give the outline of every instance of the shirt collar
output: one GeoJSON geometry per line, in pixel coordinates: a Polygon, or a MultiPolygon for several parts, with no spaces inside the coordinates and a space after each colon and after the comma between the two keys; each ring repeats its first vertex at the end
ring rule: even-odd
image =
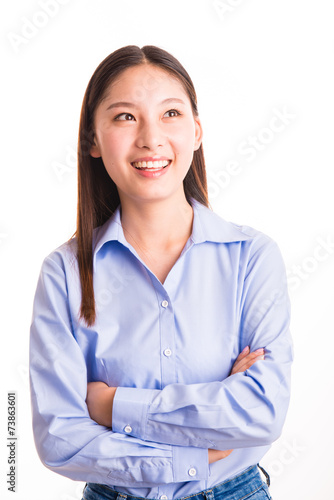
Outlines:
{"type": "Polygon", "coordinates": [[[244,241],[252,238],[251,233],[247,231],[247,228],[239,226],[225,220],[210,209],[203,205],[197,201],[192,199],[191,202],[194,212],[193,229],[191,237],[194,243],[201,243],[207,241],[219,243],[227,243],[244,241]]]}
{"type": "MultiPolygon", "coordinates": [[[[219,243],[227,243],[245,241],[252,237],[245,227],[242,227],[225,220],[208,208],[192,198],[191,202],[194,212],[193,227],[191,236],[191,240],[196,244],[208,241],[219,243]]],[[[105,243],[112,241],[118,241],[128,248],[130,246],[124,236],[120,215],[120,204],[112,216],[101,226],[95,229],[94,234],[93,246],[95,255],[100,250],[105,243]]]]}

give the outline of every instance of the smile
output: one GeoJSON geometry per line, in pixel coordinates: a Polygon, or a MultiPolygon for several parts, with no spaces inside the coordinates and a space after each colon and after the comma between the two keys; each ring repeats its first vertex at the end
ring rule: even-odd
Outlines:
{"type": "Polygon", "coordinates": [[[153,161],[147,161],[135,162],[131,163],[134,168],[141,170],[159,170],[165,168],[170,165],[171,161],[172,160],[155,160],[153,161]]]}

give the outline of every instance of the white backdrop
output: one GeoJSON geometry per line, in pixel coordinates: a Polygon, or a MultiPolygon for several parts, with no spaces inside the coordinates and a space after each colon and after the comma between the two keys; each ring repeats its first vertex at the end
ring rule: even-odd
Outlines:
{"type": "Polygon", "coordinates": [[[334,303],[333,152],[334,81],[333,66],[333,5],[331,0],[217,0],[79,0],[18,0],[2,6],[1,137],[2,141],[0,234],[2,362],[1,366],[0,423],[0,498],[20,500],[77,500],[81,498],[82,485],[47,470],[38,460],[32,437],[28,380],[27,376],[29,331],[33,297],[41,264],[45,256],[74,233],[76,214],[76,172],[75,153],[81,102],[90,77],[100,61],[115,49],[128,44],[160,46],[173,54],[183,63],[195,83],[203,126],[211,205],[225,219],[257,228],[277,240],[287,267],[292,308],[291,328],[295,347],[292,400],[283,433],[262,462],[272,477],[271,492],[275,500],[333,498],[333,406],[334,380],[331,367],[334,349],[332,312],[334,303]],[[17,471],[17,493],[7,492],[7,391],[17,391],[18,410],[17,471]]]}

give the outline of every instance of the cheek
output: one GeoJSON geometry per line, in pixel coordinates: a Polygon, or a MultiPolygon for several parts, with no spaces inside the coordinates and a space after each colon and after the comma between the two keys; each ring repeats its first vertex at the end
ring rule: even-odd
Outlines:
{"type": "Polygon", "coordinates": [[[195,138],[195,129],[193,123],[188,123],[183,125],[185,126],[181,126],[175,131],[174,140],[175,148],[181,153],[188,154],[193,151],[194,144],[195,138]]]}
{"type": "Polygon", "coordinates": [[[105,132],[101,134],[102,153],[102,157],[104,157],[106,162],[108,162],[111,160],[116,162],[119,157],[119,159],[124,158],[128,150],[129,144],[129,138],[125,134],[109,133],[105,132]]]}
{"type": "Polygon", "coordinates": [[[190,165],[193,157],[194,151],[194,137],[190,134],[183,134],[183,137],[178,137],[177,141],[175,141],[174,146],[174,152],[176,157],[184,166],[184,168],[188,168],[190,165]]]}

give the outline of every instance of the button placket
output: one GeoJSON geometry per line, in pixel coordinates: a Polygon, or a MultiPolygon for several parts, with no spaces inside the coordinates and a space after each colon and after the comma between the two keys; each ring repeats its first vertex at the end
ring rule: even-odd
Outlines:
{"type": "Polygon", "coordinates": [[[159,292],[160,305],[161,309],[160,316],[160,331],[161,349],[160,353],[161,359],[161,387],[163,388],[170,384],[177,383],[175,361],[176,363],[175,352],[175,323],[173,305],[170,297],[166,293],[164,289],[163,293],[159,292]]]}

